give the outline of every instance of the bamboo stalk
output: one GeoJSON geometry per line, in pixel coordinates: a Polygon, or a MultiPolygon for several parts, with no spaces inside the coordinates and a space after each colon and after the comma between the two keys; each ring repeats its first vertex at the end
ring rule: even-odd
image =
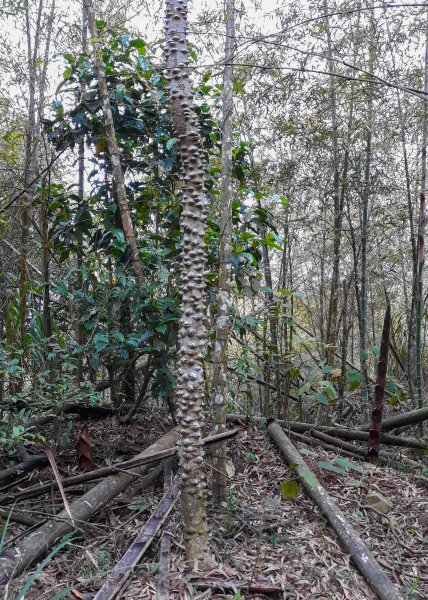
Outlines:
{"type": "Polygon", "coordinates": [[[293,464],[300,481],[309,496],[315,503],[334,530],[345,549],[351,556],[361,573],[380,600],[403,600],[402,594],[379,566],[374,557],[361,539],[353,529],[343,514],[327,493],[288,438],[279,423],[271,421],[268,426],[268,432],[289,464],[293,464]]]}

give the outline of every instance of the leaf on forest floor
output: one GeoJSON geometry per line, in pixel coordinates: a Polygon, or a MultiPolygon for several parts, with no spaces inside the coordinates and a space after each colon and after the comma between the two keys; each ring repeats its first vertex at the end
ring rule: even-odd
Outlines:
{"type": "Polygon", "coordinates": [[[88,472],[93,470],[92,452],[92,448],[89,433],[88,427],[86,423],[80,432],[76,445],[77,458],[79,469],[84,472],[88,472]]]}
{"type": "Polygon", "coordinates": [[[295,480],[287,480],[281,483],[281,493],[283,498],[286,499],[295,499],[297,496],[299,492],[299,485],[297,481],[295,480]]]}
{"type": "Polygon", "coordinates": [[[336,473],[344,475],[345,473],[346,475],[346,471],[340,468],[335,466],[328,462],[322,461],[320,461],[317,463],[320,468],[336,473]]]}

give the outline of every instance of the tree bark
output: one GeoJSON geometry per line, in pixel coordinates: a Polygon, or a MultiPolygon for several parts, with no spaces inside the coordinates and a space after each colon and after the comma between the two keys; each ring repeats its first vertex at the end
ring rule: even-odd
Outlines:
{"type": "Polygon", "coordinates": [[[207,492],[202,441],[204,384],[203,355],[206,344],[206,291],[204,279],[205,263],[205,246],[204,239],[207,201],[204,188],[204,151],[194,106],[189,73],[189,59],[187,45],[187,0],[166,0],[165,30],[167,71],[169,82],[171,116],[181,162],[182,178],[182,202],[183,208],[181,216],[182,245],[181,262],[181,311],[178,336],[179,344],[177,371],[178,420],[181,437],[179,448],[179,460],[181,479],[181,502],[186,558],[190,565],[212,563],[209,550],[206,510],[207,492]]]}

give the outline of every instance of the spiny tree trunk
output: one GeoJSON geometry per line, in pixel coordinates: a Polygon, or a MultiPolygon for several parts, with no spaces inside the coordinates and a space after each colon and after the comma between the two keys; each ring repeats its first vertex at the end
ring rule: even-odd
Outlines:
{"type": "Polygon", "coordinates": [[[182,201],[183,209],[181,217],[182,244],[181,265],[181,313],[179,325],[179,346],[177,372],[177,385],[178,415],[181,437],[179,455],[182,497],[181,501],[186,559],[192,565],[196,562],[204,564],[211,562],[209,553],[206,511],[206,480],[202,440],[203,414],[202,407],[204,392],[203,354],[206,343],[206,293],[204,280],[205,258],[205,214],[207,202],[204,187],[204,168],[203,161],[204,151],[194,106],[188,66],[189,62],[187,43],[187,0],[166,0],[165,29],[167,74],[169,81],[171,116],[182,166],[182,201]]]}
{"type": "MultiPolygon", "coordinates": [[[[427,166],[428,117],[426,102],[424,104],[422,143],[422,154],[421,171],[420,194],[419,216],[418,227],[418,273],[416,293],[416,335],[415,339],[416,355],[416,383],[419,409],[423,407],[424,403],[423,359],[422,330],[422,324],[424,308],[423,293],[423,284],[425,253],[425,232],[426,210],[426,188],[427,166]]],[[[428,12],[427,15],[427,40],[425,52],[425,70],[424,91],[428,93],[428,12]]]]}
{"type": "Polygon", "coordinates": [[[108,149],[112,166],[113,181],[117,196],[117,202],[119,209],[124,233],[130,254],[130,259],[136,279],[141,282],[143,274],[133,224],[131,218],[128,202],[125,183],[124,174],[121,162],[121,155],[119,147],[117,143],[112,110],[108,90],[103,60],[102,59],[102,45],[98,40],[100,35],[96,24],[94,6],[92,0],[84,0],[83,4],[87,15],[89,31],[91,36],[95,52],[95,64],[103,115],[108,149]]]}
{"type": "MultiPolygon", "coordinates": [[[[220,433],[226,429],[226,417],[228,386],[227,368],[228,364],[228,342],[230,326],[230,298],[231,276],[232,242],[232,201],[233,197],[232,178],[232,146],[233,88],[233,68],[232,64],[234,52],[235,20],[235,11],[234,0],[226,0],[225,12],[226,24],[225,63],[223,79],[224,84],[223,107],[222,140],[222,174],[220,208],[221,213],[217,310],[216,321],[216,334],[214,352],[212,412],[214,427],[214,433],[220,433]]],[[[226,485],[225,464],[227,445],[225,441],[216,447],[213,459],[213,500],[218,506],[226,500],[226,485]]]]}
{"type": "Polygon", "coordinates": [[[387,371],[391,320],[391,309],[389,300],[388,299],[383,327],[376,382],[369,434],[367,461],[376,464],[379,459],[379,451],[381,439],[382,421],[387,371]]]}

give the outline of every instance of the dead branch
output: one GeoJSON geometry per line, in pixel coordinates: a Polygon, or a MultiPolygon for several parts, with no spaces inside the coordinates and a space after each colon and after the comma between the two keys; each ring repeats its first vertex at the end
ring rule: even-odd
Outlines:
{"type": "MultiPolygon", "coordinates": [[[[173,456],[177,453],[177,448],[175,447],[156,453],[151,453],[150,456],[137,457],[130,460],[117,463],[110,466],[97,469],[88,472],[62,479],[61,484],[65,488],[102,478],[111,474],[116,473],[140,466],[152,464],[173,456]]],[[[0,496],[0,504],[3,505],[11,504],[19,500],[34,498],[57,489],[58,489],[58,482],[54,480],[46,484],[32,486],[18,493],[0,496]]],[[[214,444],[220,440],[228,439],[237,435],[239,430],[235,429],[204,438],[203,443],[206,445],[214,444]]]]}
{"type": "MultiPolygon", "coordinates": [[[[13,577],[20,575],[24,570],[48,552],[51,547],[67,533],[75,529],[67,513],[63,511],[55,517],[61,519],[60,521],[47,520],[38,529],[22,540],[14,547],[8,549],[0,554],[0,584],[5,584],[13,577]]],[[[148,469],[147,464],[128,471],[118,473],[105,478],[81,497],[70,504],[70,511],[76,524],[88,521],[96,512],[115,497],[137,478],[146,473],[148,469]]],[[[142,459],[174,447],[179,437],[178,431],[174,428],[163,436],[148,448],[139,454],[137,458],[142,459]]]]}
{"type": "Polygon", "coordinates": [[[178,484],[178,475],[174,481],[171,487],[163,497],[143,528],[132,544],[114,568],[108,579],[94,597],[94,600],[112,600],[117,597],[132,574],[133,570],[149,547],[158,532],[167,519],[178,499],[180,494],[178,484]]]}

